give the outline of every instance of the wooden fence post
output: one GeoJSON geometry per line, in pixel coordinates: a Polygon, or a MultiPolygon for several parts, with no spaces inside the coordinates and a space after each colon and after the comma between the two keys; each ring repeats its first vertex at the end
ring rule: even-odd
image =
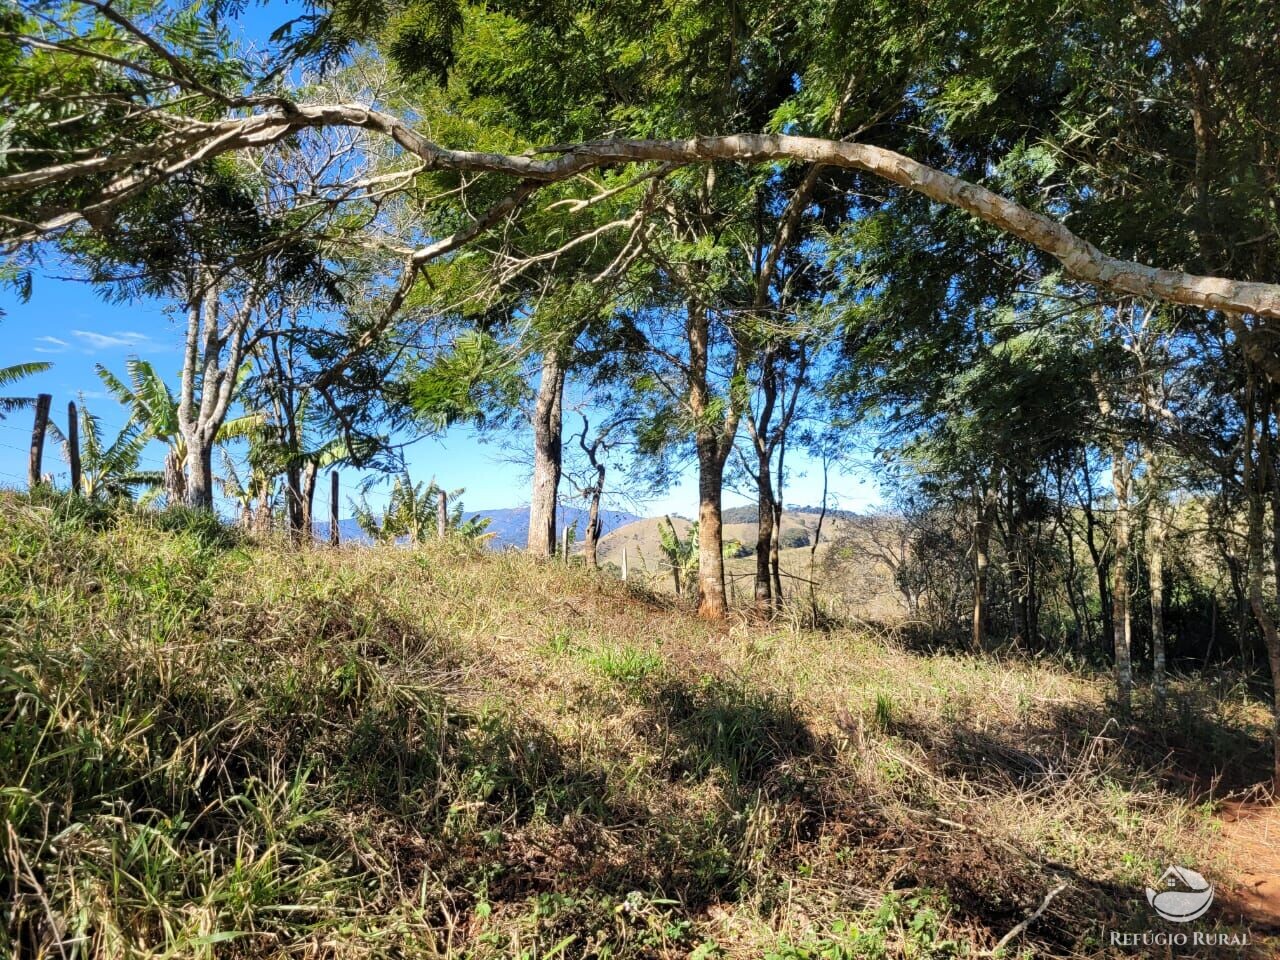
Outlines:
{"type": "Polygon", "coordinates": [[[627,546],[623,545],[621,568],[622,579],[624,583],[628,581],[628,551],[627,546]]]}
{"type": "Polygon", "coordinates": [[[33,490],[41,483],[41,474],[44,440],[47,429],[52,398],[50,394],[38,394],[36,405],[29,460],[29,488],[33,490]]]}
{"type": "Polygon", "coordinates": [[[570,530],[566,524],[562,534],[562,544],[561,549],[564,563],[569,564],[570,530]]]}
{"type": "Polygon", "coordinates": [[[337,547],[340,543],[339,516],[339,476],[337,468],[331,470],[330,521],[329,541],[332,546],[337,547]]]}
{"type": "Polygon", "coordinates": [[[68,404],[68,426],[66,435],[67,439],[71,491],[74,495],[79,493],[81,488],[81,477],[82,473],[78,431],[77,406],[75,402],[71,400],[68,404]]]}
{"type": "Polygon", "coordinates": [[[438,494],[437,511],[437,537],[442,540],[446,537],[448,521],[447,502],[447,495],[444,490],[440,490],[438,494]]]}

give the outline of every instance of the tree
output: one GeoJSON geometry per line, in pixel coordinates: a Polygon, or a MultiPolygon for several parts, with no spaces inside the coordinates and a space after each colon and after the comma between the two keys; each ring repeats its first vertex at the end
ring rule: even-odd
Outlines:
{"type": "MultiPolygon", "coordinates": [[[[113,398],[130,408],[130,422],[139,425],[148,440],[157,440],[166,446],[163,491],[168,504],[185,503],[187,447],[179,425],[179,402],[150,362],[137,358],[126,361],[127,384],[100,364],[96,365],[97,375],[113,398]]],[[[222,443],[247,437],[261,427],[261,418],[253,413],[225,420],[215,434],[215,442],[222,443]]]]}

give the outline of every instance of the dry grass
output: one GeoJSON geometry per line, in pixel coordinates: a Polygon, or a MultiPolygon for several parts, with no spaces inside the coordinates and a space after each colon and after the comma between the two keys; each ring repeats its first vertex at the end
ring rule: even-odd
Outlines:
{"type": "Polygon", "coordinates": [[[447,544],[424,550],[297,550],[235,542],[197,519],[99,514],[70,504],[0,495],[0,804],[5,820],[0,946],[23,956],[112,957],[936,957],[978,955],[1030,914],[1053,887],[1067,887],[1007,951],[1009,956],[1107,956],[1103,931],[1151,927],[1141,887],[1174,860],[1214,872],[1214,820],[1187,796],[1213,782],[1207,755],[1221,757],[1241,779],[1262,743],[1258,711],[1239,689],[1182,691],[1184,707],[1166,719],[1121,725],[1108,716],[1101,679],[1034,662],[916,655],[853,632],[700,624],[670,603],[585,570],[447,544]]]}

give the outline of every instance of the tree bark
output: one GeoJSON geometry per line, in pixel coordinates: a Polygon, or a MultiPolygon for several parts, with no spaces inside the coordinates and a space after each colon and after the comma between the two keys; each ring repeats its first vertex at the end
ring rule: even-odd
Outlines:
{"type": "Polygon", "coordinates": [[[977,513],[974,526],[975,571],[972,613],[972,646],[975,652],[983,649],[986,643],[988,623],[987,596],[990,559],[989,555],[991,514],[994,509],[994,487],[987,483],[981,491],[976,507],[977,513]]]}
{"type": "Polygon", "coordinates": [[[437,491],[436,530],[437,539],[444,540],[448,532],[448,516],[447,495],[444,490],[437,491]]]}
{"type": "Polygon", "coordinates": [[[211,439],[206,439],[202,431],[194,437],[187,437],[187,458],[189,475],[187,485],[187,505],[196,509],[209,510],[213,509],[213,473],[212,466],[213,444],[211,439]]]}
{"type": "Polygon", "coordinates": [[[1085,541],[1094,571],[1100,603],[1101,636],[1100,646],[1108,638],[1112,637],[1113,630],[1112,626],[1108,560],[1103,550],[1098,544],[1097,531],[1099,524],[1093,508],[1093,487],[1086,455],[1083,465],[1083,471],[1086,488],[1085,494],[1081,498],[1081,509],[1085,518],[1085,541]]]}
{"type": "Polygon", "coordinates": [[[340,545],[340,529],[339,476],[338,469],[332,469],[330,477],[330,520],[329,539],[330,545],[336,547],[340,545]]]}
{"type": "Polygon", "coordinates": [[[710,422],[711,399],[708,377],[710,353],[710,315],[704,306],[692,300],[687,305],[686,330],[689,353],[688,386],[688,403],[695,425],[695,445],[699,467],[698,615],[707,620],[722,620],[727,616],[728,606],[724,577],[722,504],[723,471],[737,431],[739,411],[731,396],[722,422],[710,422]]]}
{"type": "Polygon", "coordinates": [[[784,594],[781,577],[780,552],[780,543],[783,519],[783,508],[782,501],[786,444],[784,435],[779,442],[777,450],[777,465],[774,484],[771,492],[773,520],[773,534],[770,546],[770,572],[772,580],[772,592],[775,609],[783,602],[784,594]]]}
{"type": "Polygon", "coordinates": [[[527,547],[530,552],[540,556],[551,557],[556,554],[557,500],[562,467],[562,410],[565,370],[558,348],[549,348],[543,355],[540,380],[533,415],[534,450],[535,458],[529,516],[527,547]]]}
{"type": "Polygon", "coordinates": [[[302,469],[302,491],[301,502],[302,508],[300,530],[302,543],[307,544],[311,543],[314,538],[314,502],[318,469],[318,463],[314,460],[307,460],[302,469]]]}
{"type": "Polygon", "coordinates": [[[1128,573],[1130,540],[1130,513],[1129,494],[1132,466],[1126,454],[1123,442],[1118,440],[1112,447],[1112,473],[1113,491],[1116,501],[1116,514],[1113,531],[1113,553],[1112,616],[1114,636],[1114,655],[1117,703],[1122,715],[1130,711],[1133,681],[1131,655],[1131,640],[1132,636],[1128,573]]]}
{"type": "Polygon", "coordinates": [[[600,485],[591,491],[591,505],[586,516],[586,529],[582,534],[582,555],[586,560],[586,566],[592,570],[599,570],[600,564],[599,559],[595,555],[595,548],[600,542],[600,489],[604,484],[603,467],[599,467],[600,473],[600,485]]]}
{"type": "Polygon", "coordinates": [[[303,486],[301,465],[291,461],[285,470],[285,514],[286,528],[290,538],[295,544],[301,542],[303,533],[303,486]]]}
{"type": "Polygon", "coordinates": [[[242,361],[248,324],[257,304],[257,290],[242,297],[236,309],[228,314],[221,309],[219,286],[207,268],[200,268],[190,282],[186,338],[178,407],[179,429],[186,446],[188,476],[184,501],[194,509],[211,510],[213,505],[212,450],[234,395],[236,378],[242,361]]]}
{"type": "Polygon", "coordinates": [[[727,616],[728,606],[724,580],[722,502],[723,471],[725,459],[718,450],[705,448],[699,444],[699,556],[698,615],[707,620],[722,620],[727,616]]]}
{"type": "Polygon", "coordinates": [[[1269,417],[1269,405],[1258,403],[1256,378],[1253,368],[1249,365],[1246,381],[1245,406],[1244,483],[1247,498],[1248,590],[1249,602],[1263,635],[1271,674],[1273,693],[1272,721],[1273,763],[1273,789],[1280,793],[1280,628],[1268,607],[1264,592],[1265,551],[1264,544],[1265,502],[1268,475],[1275,464],[1267,464],[1269,450],[1259,450],[1256,433],[1259,408],[1263,419],[1269,417]],[[1255,450],[1261,462],[1255,464],[1255,450]]]}
{"type": "Polygon", "coordinates": [[[777,535],[774,525],[774,507],[770,463],[758,450],[757,490],[758,494],[757,504],[758,514],[757,521],[756,568],[754,586],[754,603],[757,614],[767,617],[774,611],[774,598],[772,588],[771,558],[777,535]]]}
{"type": "MultiPolygon", "coordinates": [[[[772,588],[771,561],[779,531],[775,523],[772,476],[773,430],[773,414],[777,399],[777,371],[774,351],[765,350],[760,362],[760,380],[761,402],[758,417],[748,419],[756,457],[757,511],[756,569],[753,590],[753,598],[756,615],[766,618],[775,611],[775,596],[772,588]]],[[[777,248],[771,249],[765,265],[772,272],[771,262],[776,263],[777,248]]],[[[767,276],[763,273],[757,283],[767,283],[767,276]]],[[[761,299],[762,291],[757,289],[757,302],[761,299]]]]}
{"type": "Polygon", "coordinates": [[[1167,659],[1164,611],[1164,570],[1165,544],[1170,522],[1171,505],[1165,501],[1162,490],[1162,461],[1154,446],[1149,444],[1145,460],[1147,494],[1141,499],[1147,504],[1145,529],[1146,535],[1148,590],[1150,606],[1152,646],[1152,687],[1156,709],[1163,711],[1167,698],[1167,659]]]}
{"type": "Polygon", "coordinates": [[[254,518],[255,530],[261,534],[270,533],[273,521],[271,504],[274,482],[273,478],[265,478],[259,492],[259,498],[254,518]]]}
{"type": "Polygon", "coordinates": [[[175,446],[170,446],[166,453],[164,463],[164,487],[166,503],[172,505],[184,503],[186,499],[186,488],[183,459],[175,446]]]}
{"type": "Polygon", "coordinates": [[[1164,540],[1166,532],[1163,513],[1157,505],[1151,516],[1148,531],[1148,555],[1147,560],[1151,616],[1153,682],[1153,692],[1157,708],[1163,709],[1167,698],[1167,675],[1163,583],[1164,540]]]}

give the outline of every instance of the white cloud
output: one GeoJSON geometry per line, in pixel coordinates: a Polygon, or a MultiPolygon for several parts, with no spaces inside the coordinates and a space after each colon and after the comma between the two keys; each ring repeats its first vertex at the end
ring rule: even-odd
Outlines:
{"type": "Polygon", "coordinates": [[[35,338],[35,342],[43,345],[34,347],[34,352],[48,354],[62,353],[70,346],[67,342],[58,338],[50,336],[42,336],[35,338]]]}
{"type": "Polygon", "coordinates": [[[127,347],[138,348],[150,345],[150,338],[143,334],[132,332],[117,332],[110,334],[106,334],[82,330],[71,330],[72,335],[80,339],[82,343],[95,350],[101,350],[120,347],[127,347]]]}

